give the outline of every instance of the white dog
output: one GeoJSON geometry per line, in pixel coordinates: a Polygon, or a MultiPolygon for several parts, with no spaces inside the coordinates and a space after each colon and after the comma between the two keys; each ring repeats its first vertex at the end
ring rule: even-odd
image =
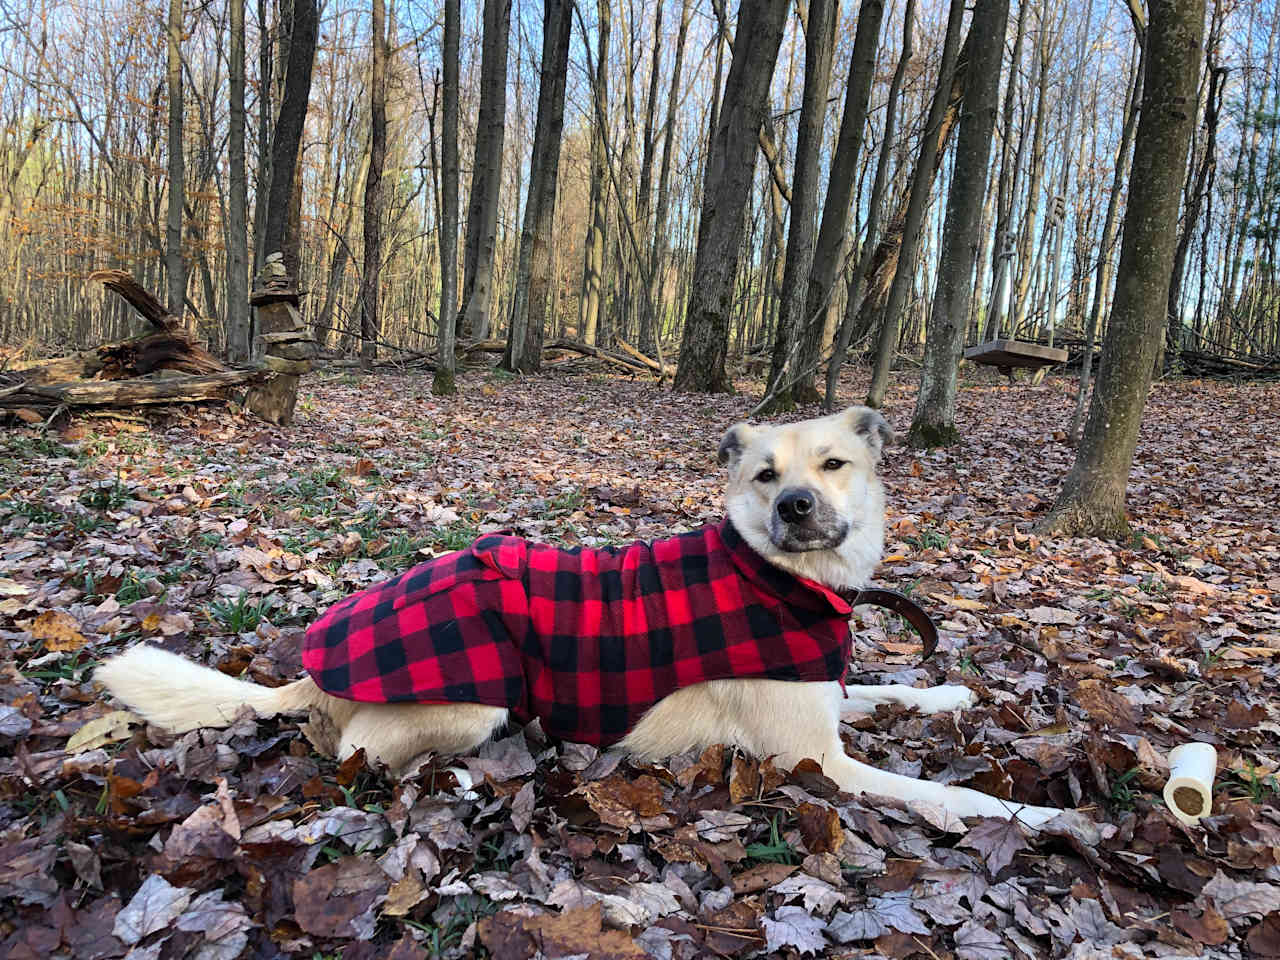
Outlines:
{"type": "MultiPolygon", "coordinates": [[[[274,690],[239,680],[142,644],[102,664],[95,676],[108,690],[156,725],[175,732],[225,724],[246,704],[261,715],[318,709],[339,731],[334,751],[341,759],[361,747],[395,771],[424,753],[466,753],[506,726],[509,715],[539,715],[550,733],[574,738],[576,729],[610,728],[594,742],[614,743],[645,761],[724,742],[787,767],[812,757],[842,789],[937,805],[957,816],[1013,817],[1037,827],[1061,811],[1007,802],[977,791],[884,772],[846,756],[839,733],[841,714],[873,712],[878,703],[895,703],[932,713],[965,708],[975,700],[968,687],[843,686],[840,680],[848,655],[847,605],[841,607],[837,592],[867,585],[883,551],[884,491],[875,469],[892,433],[879,413],[860,407],[792,425],[731,427],[720,445],[719,460],[728,467],[727,524],[624,551],[557,551],[508,538],[484,538],[437,569],[424,564],[391,582],[392,593],[357,595],[331,609],[309,633],[304,661],[313,675],[274,690]],[[626,668],[608,672],[619,639],[538,627],[538,578],[563,592],[562,568],[587,556],[592,571],[605,561],[633,571],[626,553],[657,570],[652,581],[667,584],[674,569],[694,582],[715,581],[713,598],[679,602],[732,604],[731,628],[709,627],[715,642],[686,627],[641,630],[638,640],[662,655],[655,674],[666,676],[632,714],[632,687],[652,685],[626,668]],[[506,577],[518,580],[529,595],[503,601],[505,621],[488,615],[479,631],[494,630],[508,643],[535,647],[542,660],[514,667],[506,651],[492,655],[503,662],[493,677],[473,663],[490,655],[488,634],[477,640],[466,616],[446,611],[470,610],[506,577]],[[569,658],[572,679],[588,706],[539,707],[564,695],[552,666],[569,658]],[[796,666],[807,637],[795,623],[815,623],[810,632],[839,645],[837,658],[826,648],[796,666]],[[716,573],[727,542],[732,558],[756,581],[745,588],[716,573]],[[729,672],[724,661],[771,660],[777,643],[791,644],[787,656],[771,667],[729,672]],[[472,673],[460,687],[455,678],[434,679],[447,661],[470,653],[472,673]],[[807,606],[799,621],[768,592],[801,592],[807,606]],[[371,646],[390,673],[359,675],[372,661],[371,646]],[[439,606],[456,588],[468,591],[465,605],[439,606]],[[442,637],[450,652],[423,649],[442,637]],[[601,680],[585,672],[585,663],[597,664],[601,680]]],[[[613,584],[567,587],[617,601],[588,605],[596,620],[659,620],[654,591],[625,576],[613,584]]],[[[696,611],[672,615],[680,625],[699,618],[696,611]]],[[[614,625],[602,633],[637,633],[614,625]]]]}

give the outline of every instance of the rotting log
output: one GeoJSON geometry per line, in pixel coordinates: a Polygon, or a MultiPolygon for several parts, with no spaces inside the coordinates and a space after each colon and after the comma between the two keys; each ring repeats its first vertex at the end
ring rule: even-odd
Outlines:
{"type": "Polygon", "coordinates": [[[284,265],[282,253],[274,253],[267,257],[258,279],[259,288],[251,294],[250,302],[257,310],[259,337],[263,347],[264,365],[272,375],[254,384],[245,397],[246,407],[261,418],[280,426],[287,426],[292,422],[300,377],[311,371],[316,345],[298,310],[299,295],[284,265]]]}
{"type": "Polygon", "coordinates": [[[647,356],[618,336],[615,341],[622,351],[663,377],[672,377],[675,373],[675,368],[661,363],[647,356]]]}
{"type": "Polygon", "coordinates": [[[118,380],[147,375],[162,370],[201,375],[226,371],[227,367],[205,349],[191,336],[180,330],[171,330],[106,344],[70,355],[20,366],[12,370],[30,384],[51,384],[77,380],[118,380]]]}
{"type": "Polygon", "coordinates": [[[181,323],[180,318],[169,313],[156,297],[144,288],[128,272],[117,270],[99,270],[91,273],[88,280],[99,282],[122,297],[155,327],[162,331],[168,331],[177,328],[181,323]]]}
{"type": "Polygon", "coordinates": [[[50,410],[62,406],[127,406],[203,401],[224,398],[226,390],[232,387],[257,383],[273,376],[270,371],[263,369],[233,370],[199,376],[175,376],[121,380],[79,381],[50,384],[19,383],[0,389],[0,410],[15,411],[22,409],[50,410]]]}

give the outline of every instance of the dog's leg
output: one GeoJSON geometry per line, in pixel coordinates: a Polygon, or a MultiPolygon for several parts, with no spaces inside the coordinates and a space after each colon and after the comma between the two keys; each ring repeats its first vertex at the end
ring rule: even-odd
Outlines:
{"type": "Polygon", "coordinates": [[[502,708],[473,704],[428,705],[418,704],[384,704],[360,703],[342,728],[338,748],[338,759],[344,759],[363,746],[369,759],[377,759],[396,772],[402,770],[420,755],[429,752],[445,754],[467,753],[486,741],[506,723],[508,711],[502,708]]]}
{"type": "Polygon", "coordinates": [[[941,806],[960,817],[981,816],[1015,818],[1035,827],[1057,816],[1059,810],[1012,803],[977,791],[907,777],[882,771],[846,756],[839,734],[838,720],[842,696],[839,683],[800,683],[764,680],[721,680],[684,688],[654,706],[620,745],[647,760],[723,742],[733,744],[761,757],[774,756],[779,766],[791,767],[806,757],[819,761],[825,773],[847,792],[876,794],[941,806]]]}
{"type": "Polygon", "coordinates": [[[850,685],[845,688],[846,698],[842,700],[840,707],[841,715],[874,713],[877,705],[884,703],[913,707],[926,714],[950,712],[951,710],[968,708],[976,703],[976,696],[969,688],[961,685],[947,685],[922,689],[899,685],[850,685]]]}

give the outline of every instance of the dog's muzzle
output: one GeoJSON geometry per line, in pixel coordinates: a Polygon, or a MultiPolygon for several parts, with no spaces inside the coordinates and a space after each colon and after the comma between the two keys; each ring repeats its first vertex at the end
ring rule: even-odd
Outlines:
{"type": "Polygon", "coordinates": [[[775,501],[770,524],[770,538],[777,547],[787,552],[800,552],[838,547],[847,536],[850,526],[812,489],[793,486],[782,491],[775,501]]]}

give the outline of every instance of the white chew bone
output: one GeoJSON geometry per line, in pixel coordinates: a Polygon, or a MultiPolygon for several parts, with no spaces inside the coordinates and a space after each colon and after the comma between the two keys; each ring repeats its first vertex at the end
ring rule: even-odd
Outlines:
{"type": "Polygon", "coordinates": [[[1176,748],[1169,754],[1170,777],[1164,788],[1163,796],[1166,803],[1175,816],[1185,824],[1193,826],[1210,813],[1212,808],[1212,791],[1217,762],[1216,750],[1212,745],[1204,743],[1187,743],[1176,748]]]}

